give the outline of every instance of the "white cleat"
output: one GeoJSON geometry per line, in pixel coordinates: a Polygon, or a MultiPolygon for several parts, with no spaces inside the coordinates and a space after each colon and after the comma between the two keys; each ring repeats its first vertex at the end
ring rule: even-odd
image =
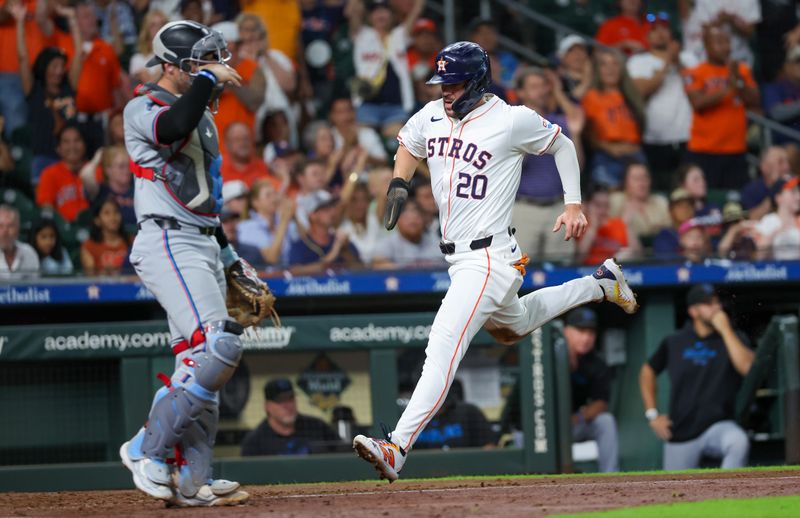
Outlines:
{"type": "Polygon", "coordinates": [[[391,483],[399,478],[399,473],[402,468],[406,458],[406,454],[400,447],[388,440],[375,439],[361,435],[357,435],[353,441],[353,448],[360,457],[373,465],[376,470],[379,474],[381,479],[388,479],[391,483]]]}
{"type": "Polygon", "coordinates": [[[129,441],[121,445],[119,453],[123,463],[132,473],[134,483],[138,489],[157,499],[168,500],[174,497],[172,488],[170,486],[171,481],[169,468],[166,464],[160,463],[147,458],[133,460],[128,453],[128,448],[131,442],[129,441]]]}
{"type": "Polygon", "coordinates": [[[208,485],[203,485],[193,497],[186,497],[180,491],[176,491],[174,495],[167,501],[168,506],[181,507],[201,507],[242,505],[248,501],[250,496],[247,492],[238,489],[238,483],[233,482],[237,487],[231,491],[223,494],[217,494],[219,488],[214,488],[208,485]]]}
{"type": "Polygon", "coordinates": [[[605,300],[618,305],[628,314],[635,314],[639,307],[635,295],[625,279],[621,267],[612,257],[605,260],[601,266],[597,269],[593,276],[598,282],[604,293],[605,300]]]}

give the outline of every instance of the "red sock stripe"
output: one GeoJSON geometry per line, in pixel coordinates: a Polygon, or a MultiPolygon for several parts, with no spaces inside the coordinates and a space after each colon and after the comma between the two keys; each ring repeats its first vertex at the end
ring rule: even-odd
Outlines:
{"type": "Polygon", "coordinates": [[[446,378],[446,386],[440,394],[433,408],[428,412],[423,420],[417,428],[412,434],[403,450],[408,451],[416,435],[421,431],[438,408],[443,398],[448,391],[447,381],[449,381],[453,366],[454,361],[457,355],[466,332],[476,311],[486,287],[491,273],[491,268],[490,257],[488,253],[488,249],[484,249],[487,260],[487,273],[484,282],[477,300],[473,307],[472,311],[467,322],[460,335],[455,349],[450,361],[446,378]]]}

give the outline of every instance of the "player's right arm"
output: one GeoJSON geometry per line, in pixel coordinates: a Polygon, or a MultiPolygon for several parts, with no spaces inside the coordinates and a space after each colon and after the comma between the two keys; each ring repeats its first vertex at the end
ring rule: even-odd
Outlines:
{"type": "Polygon", "coordinates": [[[214,88],[219,81],[223,83],[229,81],[237,86],[241,86],[241,78],[235,70],[223,64],[216,63],[202,66],[200,73],[193,79],[192,84],[188,91],[158,117],[156,122],[155,133],[158,143],[168,145],[186,138],[197,126],[206,109],[214,88]]]}

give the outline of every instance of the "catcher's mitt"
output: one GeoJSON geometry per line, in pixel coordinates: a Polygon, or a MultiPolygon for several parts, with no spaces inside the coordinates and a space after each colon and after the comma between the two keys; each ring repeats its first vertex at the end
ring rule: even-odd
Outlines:
{"type": "Polygon", "coordinates": [[[227,293],[226,304],[229,315],[235,319],[238,323],[245,327],[257,325],[260,321],[269,316],[276,327],[281,327],[280,319],[274,307],[276,299],[265,282],[258,278],[256,270],[244,259],[239,259],[229,267],[226,273],[227,293]]]}

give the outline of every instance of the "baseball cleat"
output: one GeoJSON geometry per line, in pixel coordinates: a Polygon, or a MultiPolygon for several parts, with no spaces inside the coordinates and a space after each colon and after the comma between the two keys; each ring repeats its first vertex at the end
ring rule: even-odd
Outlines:
{"type": "Polygon", "coordinates": [[[132,473],[134,483],[138,489],[155,498],[163,500],[170,500],[173,496],[173,491],[170,486],[171,481],[169,468],[165,463],[152,460],[148,458],[144,458],[133,460],[129,454],[128,449],[130,445],[130,441],[126,441],[120,448],[119,452],[123,463],[132,473]]]}
{"type": "Polygon", "coordinates": [[[612,257],[605,260],[601,266],[597,269],[593,276],[598,282],[603,291],[605,300],[618,305],[628,314],[634,314],[639,308],[635,295],[625,279],[621,267],[612,257]]]}
{"type": "Polygon", "coordinates": [[[363,435],[357,435],[353,441],[353,447],[357,454],[363,459],[372,464],[379,474],[381,479],[387,478],[391,483],[399,478],[398,474],[404,464],[406,456],[405,452],[400,447],[388,440],[376,439],[370,438],[363,435]]]}
{"type": "MultiPolygon", "coordinates": [[[[180,491],[176,491],[174,495],[167,501],[167,505],[173,507],[201,507],[242,505],[248,501],[250,496],[247,492],[236,489],[225,494],[217,494],[212,486],[207,485],[203,485],[193,497],[186,497],[180,491]]],[[[238,489],[238,483],[231,483],[237,485],[238,489]]]]}

